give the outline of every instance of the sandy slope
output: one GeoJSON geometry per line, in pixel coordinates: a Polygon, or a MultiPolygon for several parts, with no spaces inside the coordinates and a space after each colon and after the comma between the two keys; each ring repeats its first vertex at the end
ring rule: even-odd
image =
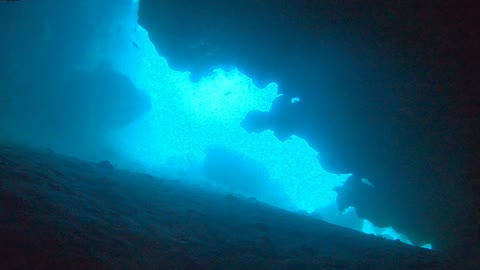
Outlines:
{"type": "Polygon", "coordinates": [[[447,260],[439,254],[370,236],[324,223],[306,216],[290,213],[263,205],[254,200],[216,193],[184,184],[180,181],[158,179],[148,175],[108,169],[98,165],[46,151],[32,150],[26,147],[0,144],[0,269],[230,269],[459,269],[458,262],[452,259],[447,260]]]}

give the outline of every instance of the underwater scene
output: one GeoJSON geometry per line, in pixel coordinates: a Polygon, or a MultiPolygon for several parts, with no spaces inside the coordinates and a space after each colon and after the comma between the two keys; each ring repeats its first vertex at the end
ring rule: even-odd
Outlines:
{"type": "MultiPolygon", "coordinates": [[[[475,118],[478,98],[470,93],[473,60],[463,55],[473,40],[456,37],[457,20],[444,23],[442,17],[459,15],[445,7],[381,4],[326,1],[121,0],[45,1],[0,1],[0,213],[0,269],[476,269],[480,245],[480,194],[472,142],[476,140],[475,118]],[[428,28],[418,25],[428,20],[428,28]]],[[[464,16],[462,28],[469,30],[470,13],[464,8],[455,11],[464,16]]]]}

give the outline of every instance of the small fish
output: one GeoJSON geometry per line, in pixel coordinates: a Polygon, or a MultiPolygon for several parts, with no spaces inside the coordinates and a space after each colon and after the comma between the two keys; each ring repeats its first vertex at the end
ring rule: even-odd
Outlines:
{"type": "Polygon", "coordinates": [[[133,46],[137,49],[139,50],[140,48],[138,44],[134,41],[132,41],[133,46]]]}

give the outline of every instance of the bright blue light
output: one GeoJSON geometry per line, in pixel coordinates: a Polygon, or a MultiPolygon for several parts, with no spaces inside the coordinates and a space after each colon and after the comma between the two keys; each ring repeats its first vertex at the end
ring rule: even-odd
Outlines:
{"type": "MultiPolygon", "coordinates": [[[[373,234],[377,236],[383,237],[387,239],[394,240],[398,240],[404,243],[411,245],[413,245],[413,244],[407,237],[402,234],[399,233],[392,228],[390,227],[383,228],[377,227],[370,222],[364,219],[363,224],[362,231],[367,234],[373,234]]],[[[430,244],[426,244],[420,247],[427,249],[432,249],[432,245],[430,244]]]]}
{"type": "MultiPolygon", "coordinates": [[[[350,175],[332,175],[323,170],[316,159],[317,152],[310,147],[306,141],[295,136],[284,142],[279,141],[270,130],[259,133],[248,133],[239,125],[247,113],[253,110],[268,111],[274,99],[278,97],[277,86],[272,83],[264,89],[257,88],[249,78],[235,70],[228,72],[220,69],[213,71],[212,75],[192,84],[188,73],[170,70],[165,59],[160,57],[149,40],[147,32],[135,23],[136,16],[130,15],[124,25],[133,26],[126,28],[137,29],[121,37],[126,46],[108,51],[114,58],[114,67],[128,76],[138,88],[150,95],[152,104],[151,111],[135,123],[111,134],[112,147],[124,157],[129,159],[123,161],[123,165],[135,168],[144,167],[148,172],[169,176],[177,176],[177,172],[191,181],[200,183],[206,180],[202,174],[202,163],[205,156],[204,150],[210,145],[218,145],[242,153],[264,165],[271,180],[282,186],[297,208],[309,212],[328,206],[335,202],[336,194],[332,191],[333,187],[341,184],[350,175]],[[131,40],[135,40],[140,49],[131,47],[131,40]]],[[[392,238],[408,242],[406,238],[389,229],[379,229],[365,221],[362,231],[369,233],[375,231],[392,238]]],[[[301,102],[299,97],[293,97],[291,103],[301,102]]],[[[106,55],[96,55],[93,51],[92,58],[101,58],[106,55]]],[[[134,7],[138,4],[133,0],[134,7]]]]}
{"type": "Polygon", "coordinates": [[[326,173],[318,163],[316,151],[309,147],[307,141],[294,136],[286,142],[280,142],[269,129],[259,134],[246,132],[239,124],[251,110],[268,111],[274,99],[278,97],[276,85],[272,83],[264,89],[258,89],[249,78],[235,70],[229,72],[219,69],[213,71],[212,75],[194,83],[190,81],[188,73],[171,70],[164,59],[158,56],[146,33],[138,27],[137,34],[134,38],[143,50],[130,51],[134,54],[118,60],[119,69],[131,77],[139,89],[146,91],[152,98],[152,110],[142,119],[122,130],[117,131],[114,135],[115,147],[138,163],[151,169],[173,174],[178,171],[189,172],[192,178],[202,178],[196,173],[201,167],[205,150],[210,144],[220,145],[245,154],[262,163],[267,167],[271,180],[280,184],[298,208],[309,212],[334,202],[336,194],[331,189],[344,181],[348,175],[340,176],[326,173]]]}
{"type": "Polygon", "coordinates": [[[291,99],[291,103],[294,103],[299,102],[302,100],[298,97],[294,97],[292,98],[291,99]]]}

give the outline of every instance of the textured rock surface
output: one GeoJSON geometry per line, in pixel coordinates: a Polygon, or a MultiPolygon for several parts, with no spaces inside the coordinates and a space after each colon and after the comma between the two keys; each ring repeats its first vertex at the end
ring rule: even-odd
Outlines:
{"type": "Polygon", "coordinates": [[[0,269],[7,269],[467,269],[458,260],[444,258],[441,254],[374,237],[338,227],[304,216],[286,212],[242,198],[210,192],[199,187],[188,186],[179,181],[158,179],[147,175],[118,170],[111,171],[94,164],[44,151],[38,151],[23,147],[1,144],[0,152],[0,269]]]}

